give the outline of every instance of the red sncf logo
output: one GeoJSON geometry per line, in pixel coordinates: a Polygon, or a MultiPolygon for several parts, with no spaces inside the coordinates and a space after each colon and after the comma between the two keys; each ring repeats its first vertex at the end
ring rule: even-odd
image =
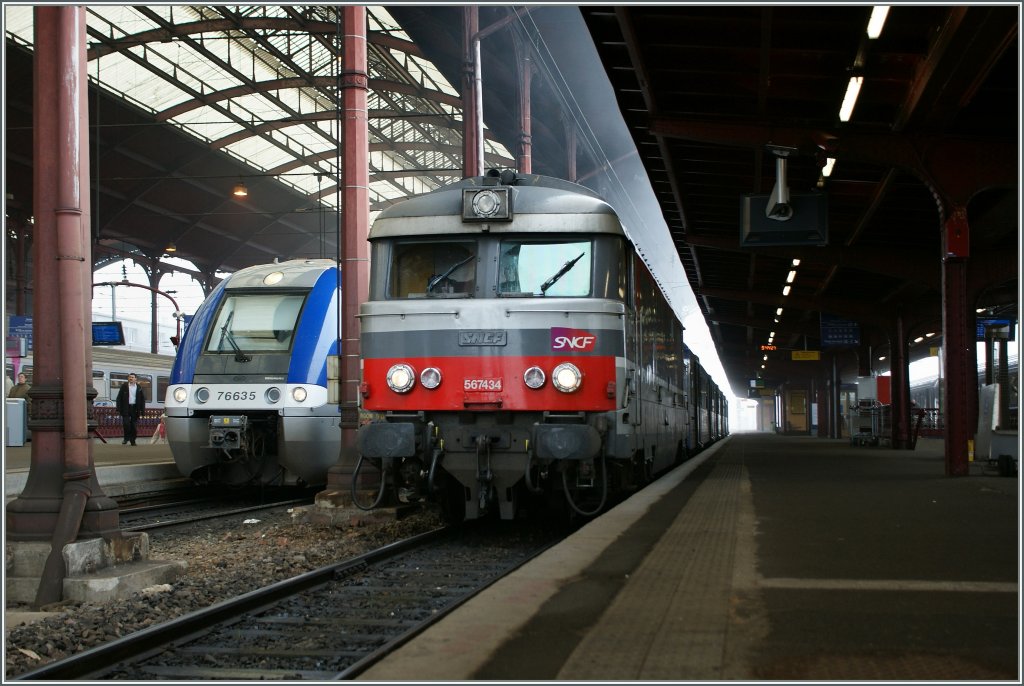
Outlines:
{"type": "Polygon", "coordinates": [[[557,327],[551,329],[551,346],[553,350],[586,352],[592,350],[596,343],[596,335],[586,331],[568,328],[557,327]]]}

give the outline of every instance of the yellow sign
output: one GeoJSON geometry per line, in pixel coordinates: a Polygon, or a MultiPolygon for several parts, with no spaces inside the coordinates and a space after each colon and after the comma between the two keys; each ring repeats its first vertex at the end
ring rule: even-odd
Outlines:
{"type": "Polygon", "coordinates": [[[814,350],[795,350],[791,352],[791,359],[794,361],[815,361],[820,360],[820,351],[814,350]]]}

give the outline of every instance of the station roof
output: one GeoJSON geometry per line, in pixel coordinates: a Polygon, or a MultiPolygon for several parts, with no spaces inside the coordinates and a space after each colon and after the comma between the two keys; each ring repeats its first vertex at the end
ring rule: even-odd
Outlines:
{"type": "MultiPolygon", "coordinates": [[[[928,169],[969,186],[978,173],[994,181],[967,203],[978,306],[1016,317],[1019,243],[1019,5],[895,5],[878,39],[866,38],[869,5],[480,6],[487,166],[512,167],[521,138],[515,65],[528,60],[533,68],[531,141],[533,172],[567,178],[569,130],[579,139],[575,176],[632,216],[627,226],[667,293],[685,289],[708,329],[735,394],[745,395],[746,381],[761,374],[771,386],[805,370],[785,358],[785,350],[821,347],[821,313],[862,322],[862,342],[884,355],[893,314],[900,311],[911,337],[941,330],[942,220],[928,169]],[[823,246],[741,246],[741,199],[773,190],[782,154],[790,193],[827,196],[827,240],[823,246]],[[862,91],[849,121],[840,121],[838,110],[851,76],[863,76],[862,91]],[[780,349],[764,370],[760,346],[770,341],[780,349]],[[667,240],[644,243],[654,224],[662,224],[667,240]],[[650,179],[653,200],[640,202],[641,177],[650,179]],[[622,140],[604,128],[612,119],[624,121],[622,140]],[[832,152],[838,161],[824,179],[820,164],[832,152]],[[606,88],[611,102],[597,103],[606,88]]],[[[156,265],[171,244],[206,275],[281,258],[335,256],[337,247],[339,25],[335,6],[94,6],[88,7],[93,226],[96,264],[128,256],[156,265]],[[231,195],[238,183],[248,187],[244,199],[231,195]]],[[[369,7],[371,211],[461,178],[462,9],[459,5],[369,7]]],[[[5,5],[5,153],[7,210],[31,215],[32,120],[31,7],[5,5]]]]}
{"type": "Polygon", "coordinates": [[[862,354],[887,355],[897,313],[902,315],[909,338],[926,337],[911,356],[928,355],[928,334],[941,332],[942,227],[952,208],[940,209],[935,196],[961,187],[976,192],[966,204],[970,230],[971,288],[988,315],[1017,317],[1019,266],[1019,5],[893,5],[878,38],[867,36],[871,5],[683,5],[585,6],[581,9],[676,246],[736,394],[743,394],[745,381],[763,375],[769,388],[800,373],[803,362],[786,360],[788,351],[822,346],[821,314],[861,323],[862,354]],[[827,201],[827,240],[824,245],[772,245],[741,246],[741,196],[772,193],[782,156],[791,195],[820,193],[827,201]],[[852,76],[863,79],[850,120],[840,119],[840,107],[852,76]],[[837,159],[829,176],[821,174],[827,156],[837,159]],[[761,351],[770,341],[779,351],[761,351]]]}
{"type": "MultiPolygon", "coordinates": [[[[231,271],[278,257],[331,257],[337,253],[337,212],[339,208],[341,28],[337,6],[295,6],[95,5],[87,8],[91,143],[94,160],[93,210],[99,256],[158,258],[172,245],[177,256],[194,261],[201,271],[231,271]],[[234,195],[241,184],[248,195],[234,195]]],[[[434,67],[383,6],[368,8],[370,111],[370,202],[373,213],[397,200],[461,179],[461,101],[457,91],[434,67]]],[[[31,137],[17,134],[31,130],[31,58],[27,49],[32,43],[32,6],[5,7],[8,64],[7,113],[8,190],[23,204],[31,197],[31,137]]],[[[510,166],[514,160],[499,142],[489,142],[487,151],[493,162],[510,166]]]]}

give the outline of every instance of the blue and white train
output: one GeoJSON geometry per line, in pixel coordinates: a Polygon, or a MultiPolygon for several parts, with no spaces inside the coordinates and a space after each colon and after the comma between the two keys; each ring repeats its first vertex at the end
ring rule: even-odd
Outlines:
{"type": "Polygon", "coordinates": [[[338,354],[340,281],[337,261],[321,259],[288,261],[245,268],[227,277],[201,305],[183,336],[173,367],[165,401],[167,438],[179,472],[201,483],[231,486],[264,485],[322,485],[328,469],[338,461],[341,440],[339,405],[328,398],[327,359],[338,354]]]}

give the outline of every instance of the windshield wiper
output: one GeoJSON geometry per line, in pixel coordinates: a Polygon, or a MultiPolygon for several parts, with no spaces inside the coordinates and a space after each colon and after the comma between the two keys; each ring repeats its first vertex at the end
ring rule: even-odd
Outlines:
{"type": "Polygon", "coordinates": [[[436,286],[450,275],[457,269],[475,258],[475,255],[471,254],[466,258],[452,266],[442,274],[436,276],[429,281],[426,288],[426,292],[429,293],[436,286]]]}
{"type": "Polygon", "coordinates": [[[540,289],[543,294],[551,287],[569,271],[573,268],[578,261],[586,254],[582,252],[580,255],[564,264],[559,270],[559,271],[542,284],[540,289]]]}
{"type": "Polygon", "coordinates": [[[234,358],[236,362],[245,363],[251,361],[251,357],[243,353],[234,338],[229,328],[234,315],[234,310],[229,315],[224,326],[221,328],[222,336],[222,340],[226,339],[235,352],[235,356],[234,358]]]}

